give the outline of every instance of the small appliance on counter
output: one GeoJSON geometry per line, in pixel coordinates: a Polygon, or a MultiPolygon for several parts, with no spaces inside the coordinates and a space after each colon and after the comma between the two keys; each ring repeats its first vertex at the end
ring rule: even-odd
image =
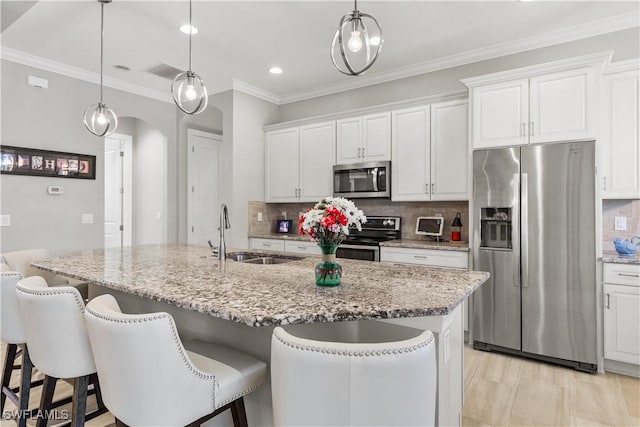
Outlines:
{"type": "Polygon", "coordinates": [[[418,217],[416,223],[415,235],[428,236],[433,237],[436,242],[444,241],[442,238],[443,233],[444,221],[444,217],[440,216],[427,216],[423,217],[418,217]]]}
{"type": "Polygon", "coordinates": [[[282,219],[278,219],[277,221],[276,219],[275,233],[278,234],[288,234],[293,232],[292,227],[292,220],[282,219]]]}

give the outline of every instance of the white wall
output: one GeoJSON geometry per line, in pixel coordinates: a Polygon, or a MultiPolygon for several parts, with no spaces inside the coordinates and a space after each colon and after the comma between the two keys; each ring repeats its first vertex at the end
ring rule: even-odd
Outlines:
{"type": "MultiPolygon", "coordinates": [[[[97,85],[3,60],[1,82],[2,112],[1,144],[93,155],[96,155],[96,180],[88,180],[4,175],[0,176],[0,214],[11,214],[11,226],[0,228],[0,250],[7,251],[41,247],[56,252],[102,247],[104,236],[104,149],[103,140],[90,134],[82,123],[82,115],[88,106],[98,101],[99,89],[97,85]],[[39,89],[27,85],[28,74],[49,79],[49,89],[39,89]],[[47,186],[58,185],[64,188],[64,195],[51,196],[46,193],[47,186]],[[81,224],[81,213],[94,213],[94,224],[81,224]]],[[[137,117],[147,122],[167,137],[168,157],[175,159],[176,143],[175,105],[108,88],[104,88],[104,100],[119,116],[137,117]]],[[[167,196],[168,207],[166,236],[170,242],[177,239],[177,162],[170,163],[167,168],[166,181],[169,185],[167,196]]]]}
{"type": "Polygon", "coordinates": [[[283,122],[396,102],[467,89],[460,80],[471,77],[584,55],[591,53],[614,50],[613,62],[640,57],[640,28],[636,27],[632,29],[611,33],[589,38],[474,63],[357,89],[287,104],[281,106],[279,115],[273,123],[283,122]]]}

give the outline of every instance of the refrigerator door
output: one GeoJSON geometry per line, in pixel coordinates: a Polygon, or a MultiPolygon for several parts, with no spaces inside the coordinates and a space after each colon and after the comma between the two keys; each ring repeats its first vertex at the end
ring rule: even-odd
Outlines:
{"type": "Polygon", "coordinates": [[[595,204],[595,141],[522,147],[522,351],[566,360],[597,364],[596,327],[596,303],[595,204]]]}
{"type": "Polygon", "coordinates": [[[521,314],[520,310],[519,249],[519,196],[520,148],[501,149],[474,151],[473,156],[474,190],[473,218],[474,248],[473,246],[474,270],[490,271],[490,278],[473,295],[472,336],[474,341],[520,350],[520,330],[521,314]]]}

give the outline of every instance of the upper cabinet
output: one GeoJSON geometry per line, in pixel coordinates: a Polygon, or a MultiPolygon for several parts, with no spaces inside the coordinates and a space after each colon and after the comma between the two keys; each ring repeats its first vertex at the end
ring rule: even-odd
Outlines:
{"type": "Polygon", "coordinates": [[[392,201],[465,200],[469,199],[468,182],[469,159],[467,138],[468,104],[466,100],[454,101],[434,104],[430,106],[416,107],[393,111],[392,116],[392,201]]]}
{"type": "Polygon", "coordinates": [[[312,202],[332,194],[332,168],[335,156],[335,121],[316,124],[288,129],[266,132],[265,137],[265,202],[312,202]]]}
{"type": "Polygon", "coordinates": [[[348,164],[372,161],[379,161],[390,160],[391,156],[391,112],[384,112],[369,115],[338,120],[336,123],[337,132],[336,141],[336,164],[348,164]]]}
{"type": "Polygon", "coordinates": [[[603,198],[614,199],[640,199],[640,142],[639,138],[640,116],[639,102],[640,97],[638,63],[635,59],[625,70],[604,75],[602,80],[601,127],[602,157],[600,178],[603,198]]]}

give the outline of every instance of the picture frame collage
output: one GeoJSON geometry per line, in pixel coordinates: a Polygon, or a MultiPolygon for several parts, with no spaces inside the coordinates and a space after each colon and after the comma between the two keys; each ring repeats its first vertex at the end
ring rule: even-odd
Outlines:
{"type": "Polygon", "coordinates": [[[0,148],[0,174],[37,176],[67,178],[88,179],[95,180],[96,174],[96,156],[90,155],[44,150],[2,145],[0,148]]]}

